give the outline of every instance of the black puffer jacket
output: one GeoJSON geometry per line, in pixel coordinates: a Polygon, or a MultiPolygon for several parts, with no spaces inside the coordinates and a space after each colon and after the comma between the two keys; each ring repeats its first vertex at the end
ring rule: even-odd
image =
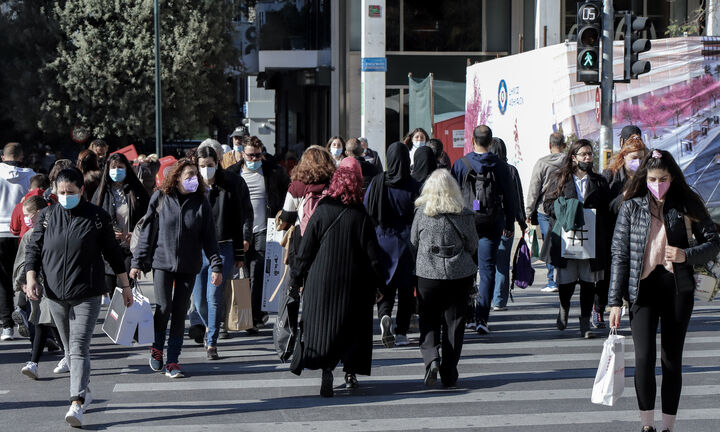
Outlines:
{"type": "Polygon", "coordinates": [[[234,261],[242,261],[244,257],[243,244],[244,240],[243,227],[249,219],[252,224],[253,212],[247,185],[242,177],[226,170],[218,169],[215,176],[215,181],[211,187],[208,197],[215,223],[216,234],[218,242],[230,240],[233,242],[234,256],[234,261]]]}
{"type": "MultiPolygon", "coordinates": [[[[644,196],[625,201],[621,207],[613,237],[611,250],[612,260],[609,299],[608,306],[621,306],[623,297],[628,297],[631,303],[636,301],[651,222],[651,215],[649,207],[649,196],[644,196]]],[[[720,238],[711,219],[707,216],[692,224],[693,235],[699,244],[693,247],[689,247],[684,217],[684,207],[667,199],[663,207],[664,222],[668,245],[684,249],[687,258],[685,263],[673,264],[676,287],[678,292],[694,291],[693,266],[704,264],[716,256],[720,249],[720,238]]]]}

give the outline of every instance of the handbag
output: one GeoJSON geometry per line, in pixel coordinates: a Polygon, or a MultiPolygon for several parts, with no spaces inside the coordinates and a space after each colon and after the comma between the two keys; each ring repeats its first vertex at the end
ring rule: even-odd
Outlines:
{"type": "Polygon", "coordinates": [[[297,334],[300,297],[298,291],[290,288],[286,292],[282,292],[279,302],[280,306],[275,324],[273,330],[273,340],[276,352],[280,359],[281,363],[286,363],[293,354],[297,334]]]}
{"type": "MultiPolygon", "coordinates": [[[[244,277],[239,279],[231,279],[230,284],[229,297],[226,303],[226,318],[225,322],[228,330],[238,331],[253,328],[253,323],[251,297],[250,280],[244,277]]],[[[244,276],[244,272],[241,271],[241,276],[244,276]]]]}
{"type": "Polygon", "coordinates": [[[612,406],[621,397],[624,390],[625,373],[624,358],[624,341],[625,337],[617,334],[617,329],[611,329],[609,336],[604,343],[600,361],[594,382],[592,391],[591,402],[597,404],[612,406]]]}
{"type": "Polygon", "coordinates": [[[518,246],[516,249],[513,261],[512,273],[511,274],[513,284],[511,285],[524,289],[532,285],[534,281],[535,270],[532,266],[530,249],[524,238],[521,238],[518,246]]]}
{"type": "MultiPolygon", "coordinates": [[[[706,302],[712,301],[720,289],[720,253],[716,257],[704,265],[699,265],[693,266],[693,270],[695,285],[695,289],[694,293],[696,300],[706,302]]],[[[693,235],[691,222],[688,216],[684,216],[684,220],[688,242],[690,247],[697,245],[693,235]]]]}
{"type": "Polygon", "coordinates": [[[116,288],[113,295],[103,323],[102,329],[111,340],[116,344],[127,346],[132,346],[134,339],[140,344],[148,344],[154,342],[154,329],[152,308],[149,301],[136,286],[133,289],[133,303],[130,307],[125,306],[124,299],[121,288],[116,288]]]}

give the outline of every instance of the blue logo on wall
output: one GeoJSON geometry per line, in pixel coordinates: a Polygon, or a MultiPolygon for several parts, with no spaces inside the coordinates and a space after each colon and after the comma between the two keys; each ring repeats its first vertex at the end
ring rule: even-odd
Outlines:
{"type": "Polygon", "coordinates": [[[507,85],[504,79],[500,81],[498,91],[498,103],[499,109],[501,114],[504,115],[506,111],[508,102],[508,92],[507,85]]]}

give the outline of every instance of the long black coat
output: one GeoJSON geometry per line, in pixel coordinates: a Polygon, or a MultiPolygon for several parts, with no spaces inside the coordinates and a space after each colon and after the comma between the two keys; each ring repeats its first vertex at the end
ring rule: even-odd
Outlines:
{"type": "Polygon", "coordinates": [[[295,265],[292,269],[290,285],[295,287],[303,286],[303,307],[302,320],[304,345],[302,367],[308,369],[332,369],[342,360],[345,372],[370,375],[372,356],[373,310],[376,291],[386,278],[380,260],[380,250],[372,221],[362,205],[347,207],[335,199],[325,197],[318,205],[304,233],[295,265]],[[330,226],[344,208],[348,209],[328,231],[330,226]]]}
{"type": "MultiPolygon", "coordinates": [[[[591,271],[609,271],[609,242],[605,240],[610,238],[612,234],[609,219],[610,194],[607,182],[602,175],[591,172],[588,179],[583,207],[587,209],[596,209],[596,258],[590,260],[591,271]]],[[[561,256],[561,237],[549,231],[550,240],[548,253],[550,262],[555,267],[563,268],[567,267],[567,260],[561,256]]],[[[550,218],[550,228],[554,227],[556,220],[554,209],[554,201],[559,197],[554,186],[545,196],[543,204],[544,210],[550,218]]],[[[574,181],[572,177],[565,185],[563,191],[563,197],[567,199],[572,198],[578,198],[574,181]]],[[[558,175],[550,184],[557,184],[558,175]]]]}

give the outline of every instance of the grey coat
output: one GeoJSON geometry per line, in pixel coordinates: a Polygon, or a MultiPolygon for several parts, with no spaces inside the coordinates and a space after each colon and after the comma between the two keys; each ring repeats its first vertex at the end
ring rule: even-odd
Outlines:
{"type": "Polygon", "coordinates": [[[465,209],[459,214],[444,214],[431,217],[425,214],[423,206],[416,210],[411,230],[411,243],[416,254],[416,273],[418,277],[441,280],[455,280],[475,275],[477,271],[477,259],[478,237],[475,227],[474,215],[472,211],[465,209]]]}
{"type": "Polygon", "coordinates": [[[528,190],[526,206],[526,214],[533,220],[537,220],[537,212],[544,213],[543,204],[545,194],[550,186],[552,174],[561,168],[565,161],[566,153],[555,153],[543,157],[538,160],[534,166],[528,190]]]}

